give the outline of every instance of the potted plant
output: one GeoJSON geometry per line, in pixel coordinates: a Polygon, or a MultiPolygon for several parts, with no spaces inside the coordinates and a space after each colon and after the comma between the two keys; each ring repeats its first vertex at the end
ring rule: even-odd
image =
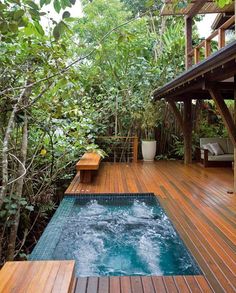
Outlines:
{"type": "Polygon", "coordinates": [[[156,145],[155,134],[154,130],[157,125],[157,115],[155,111],[155,105],[150,102],[148,102],[145,106],[144,110],[142,113],[141,129],[142,129],[144,136],[142,140],[142,150],[143,160],[146,161],[153,161],[155,157],[156,153],[156,145]]]}
{"type": "Polygon", "coordinates": [[[153,161],[155,157],[156,153],[156,147],[157,143],[155,139],[155,129],[162,120],[163,116],[163,102],[159,101],[160,102],[153,102],[149,99],[144,102],[144,103],[141,111],[135,115],[136,121],[141,129],[142,131],[142,150],[143,160],[146,161],[153,161]]]}

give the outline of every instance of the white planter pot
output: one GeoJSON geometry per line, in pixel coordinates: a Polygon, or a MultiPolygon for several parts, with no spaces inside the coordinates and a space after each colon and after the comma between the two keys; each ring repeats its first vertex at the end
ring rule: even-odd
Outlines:
{"type": "Polygon", "coordinates": [[[146,161],[153,161],[155,157],[156,153],[156,141],[142,141],[142,150],[143,160],[146,161]]]}

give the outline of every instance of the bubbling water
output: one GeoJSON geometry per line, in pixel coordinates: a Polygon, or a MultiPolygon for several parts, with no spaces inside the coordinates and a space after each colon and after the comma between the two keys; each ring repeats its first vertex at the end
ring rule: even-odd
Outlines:
{"type": "MultiPolygon", "coordinates": [[[[82,206],[76,205],[68,219],[54,253],[54,259],[76,259],[77,276],[125,275],[162,275],[166,273],[165,262],[165,255],[168,255],[172,263],[175,263],[175,255],[170,256],[171,246],[173,243],[178,245],[179,241],[175,231],[164,213],[158,206],[148,205],[144,202],[136,200],[126,205],[103,205],[95,200],[91,200],[87,204],[82,206]],[[163,239],[168,242],[163,242],[163,239]]],[[[182,262],[187,261],[184,255],[182,262]]],[[[185,269],[185,265],[181,263],[185,269]]]]}

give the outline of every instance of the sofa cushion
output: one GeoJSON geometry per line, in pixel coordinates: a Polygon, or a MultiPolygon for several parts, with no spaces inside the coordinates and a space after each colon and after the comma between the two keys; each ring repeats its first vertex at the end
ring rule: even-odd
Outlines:
{"type": "Polygon", "coordinates": [[[218,156],[219,155],[223,155],[224,153],[224,152],[221,147],[219,143],[215,142],[217,143],[210,143],[210,147],[211,147],[214,154],[214,155],[218,156]]]}
{"type": "MultiPolygon", "coordinates": [[[[223,154],[225,155],[212,156],[208,156],[208,161],[234,161],[234,155],[232,154],[223,154]]],[[[201,158],[204,159],[204,155],[201,155],[201,158]]]]}
{"type": "Polygon", "coordinates": [[[209,153],[207,154],[212,155],[214,155],[214,152],[212,148],[210,143],[206,144],[204,144],[203,143],[202,148],[208,150],[209,153]]]}
{"type": "Polygon", "coordinates": [[[200,148],[201,146],[201,149],[203,144],[214,143],[219,143],[220,146],[226,155],[228,152],[228,143],[227,138],[221,138],[217,137],[219,138],[200,138],[200,148]]]}

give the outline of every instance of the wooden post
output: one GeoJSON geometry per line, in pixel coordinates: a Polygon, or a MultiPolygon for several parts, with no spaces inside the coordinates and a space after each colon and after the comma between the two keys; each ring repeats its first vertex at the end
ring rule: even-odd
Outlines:
{"type": "Polygon", "coordinates": [[[138,159],[138,138],[136,135],[133,139],[133,162],[136,163],[137,163],[138,159]]]}
{"type": "Polygon", "coordinates": [[[225,45],[225,30],[221,28],[218,30],[218,49],[220,49],[224,47],[225,45]]]}
{"type": "Polygon", "coordinates": [[[195,48],[194,51],[194,62],[195,64],[199,63],[200,59],[200,49],[199,48],[195,48]]]}
{"type": "Polygon", "coordinates": [[[184,130],[183,132],[184,136],[184,162],[185,164],[189,164],[192,163],[192,99],[186,99],[184,102],[184,117],[183,121],[184,125],[183,124],[184,130]]]}
{"type": "Polygon", "coordinates": [[[211,41],[207,40],[205,40],[205,58],[209,57],[211,53],[211,41]]]}
{"type": "Polygon", "coordinates": [[[192,18],[188,17],[185,17],[185,65],[186,69],[190,68],[192,65],[192,57],[188,55],[191,51],[192,49],[192,18]]]}

